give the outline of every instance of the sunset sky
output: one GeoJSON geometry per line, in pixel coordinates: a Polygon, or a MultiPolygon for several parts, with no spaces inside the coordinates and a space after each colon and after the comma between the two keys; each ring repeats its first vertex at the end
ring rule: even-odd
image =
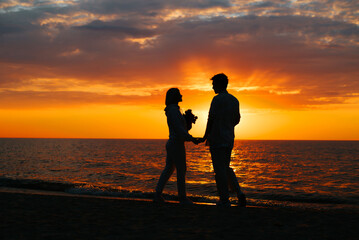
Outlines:
{"type": "Polygon", "coordinates": [[[359,140],[359,5],[357,1],[342,0],[294,1],[275,0],[271,1],[181,0],[116,0],[26,1],[6,0],[0,2],[0,137],[103,138],[129,138],[164,139],[168,137],[164,107],[165,92],[172,87],[179,87],[183,96],[183,102],[179,104],[184,111],[190,107],[199,118],[190,133],[197,137],[203,136],[211,99],[215,96],[209,79],[215,74],[223,72],[229,77],[228,91],[237,97],[241,105],[242,121],[236,128],[236,139],[359,140]]]}

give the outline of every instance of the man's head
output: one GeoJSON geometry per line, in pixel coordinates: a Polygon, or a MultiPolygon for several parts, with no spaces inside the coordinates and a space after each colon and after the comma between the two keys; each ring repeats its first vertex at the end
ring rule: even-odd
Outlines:
{"type": "Polygon", "coordinates": [[[224,73],[220,73],[215,75],[211,78],[213,87],[213,91],[214,89],[215,93],[219,93],[226,90],[227,88],[228,83],[228,79],[226,75],[224,73]]]}

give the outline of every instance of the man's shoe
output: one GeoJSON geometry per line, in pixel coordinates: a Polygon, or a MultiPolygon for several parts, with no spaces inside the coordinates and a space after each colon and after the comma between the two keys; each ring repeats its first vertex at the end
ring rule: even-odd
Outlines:
{"type": "Polygon", "coordinates": [[[216,204],[216,206],[220,207],[229,208],[231,207],[231,205],[230,201],[226,201],[224,202],[220,200],[220,202],[219,200],[216,204]]]}
{"type": "Polygon", "coordinates": [[[238,194],[238,206],[241,207],[246,207],[246,203],[247,205],[245,194],[241,193],[242,194],[238,194]]]}

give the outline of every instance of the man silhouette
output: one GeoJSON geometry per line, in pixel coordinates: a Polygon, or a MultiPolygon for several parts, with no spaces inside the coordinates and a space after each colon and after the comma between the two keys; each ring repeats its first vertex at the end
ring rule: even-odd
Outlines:
{"type": "Polygon", "coordinates": [[[229,184],[236,193],[237,195],[239,206],[246,206],[246,199],[244,194],[241,190],[234,172],[230,166],[231,154],[234,142],[234,128],[240,122],[239,102],[235,97],[227,92],[228,79],[226,75],[221,73],[211,77],[214,92],[217,94],[213,99],[210,107],[206,130],[204,136],[201,141],[206,141],[206,145],[209,145],[218,193],[221,200],[216,204],[219,206],[230,207],[231,204],[229,200],[229,184]]]}

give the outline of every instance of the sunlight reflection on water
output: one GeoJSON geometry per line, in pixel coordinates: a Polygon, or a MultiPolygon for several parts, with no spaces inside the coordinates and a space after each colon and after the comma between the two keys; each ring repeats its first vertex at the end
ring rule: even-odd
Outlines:
{"type": "MultiPolygon", "coordinates": [[[[165,164],[165,140],[122,140],[100,139],[0,139],[0,158],[2,166],[0,177],[15,179],[33,179],[81,184],[85,186],[94,188],[123,189],[148,192],[152,192],[165,164]]],[[[236,141],[233,149],[231,166],[235,171],[240,183],[247,195],[253,198],[263,199],[274,198],[280,196],[284,198],[296,197],[309,198],[336,198],[342,201],[359,202],[359,184],[357,180],[359,173],[359,142],[330,141],[236,141]]],[[[208,148],[203,145],[194,145],[187,142],[187,184],[189,194],[205,196],[216,196],[216,190],[210,154],[208,148]]],[[[176,195],[176,180],[175,175],[170,180],[165,191],[176,195]]]]}

